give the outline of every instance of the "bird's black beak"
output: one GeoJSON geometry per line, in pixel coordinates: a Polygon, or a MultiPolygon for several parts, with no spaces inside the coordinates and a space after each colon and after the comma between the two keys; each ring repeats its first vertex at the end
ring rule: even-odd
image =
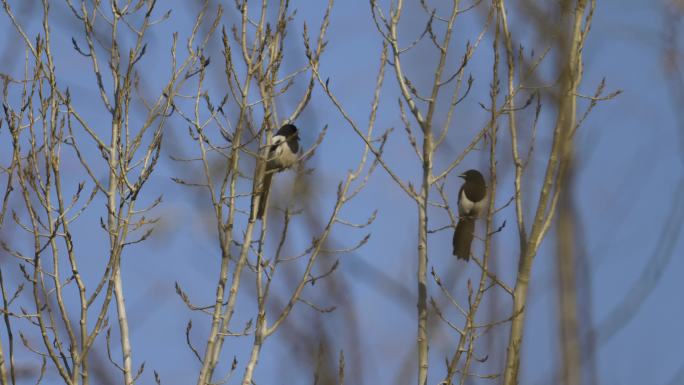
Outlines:
{"type": "Polygon", "coordinates": [[[466,175],[465,174],[461,174],[457,177],[461,178],[466,179],[466,175]]]}

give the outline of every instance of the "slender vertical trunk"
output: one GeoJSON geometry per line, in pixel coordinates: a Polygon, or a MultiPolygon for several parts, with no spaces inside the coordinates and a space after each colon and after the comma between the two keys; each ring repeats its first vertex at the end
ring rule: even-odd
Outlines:
{"type": "Polygon", "coordinates": [[[562,73],[560,90],[557,101],[558,114],[555,126],[552,146],[529,239],[521,248],[518,270],[514,292],[513,312],[504,373],[504,385],[517,385],[520,365],[520,351],[522,343],[528,290],[533,260],[548,228],[547,224],[553,216],[553,204],[549,203],[552,195],[558,194],[564,188],[562,184],[567,164],[567,144],[576,124],[576,91],[582,75],[581,50],[583,34],[582,23],[587,0],[576,0],[572,26],[566,35],[562,35],[560,44],[562,73]]]}
{"type": "MultiPolygon", "coordinates": [[[[219,359],[215,349],[221,349],[219,330],[222,324],[222,316],[223,304],[231,259],[230,250],[234,220],[238,169],[240,156],[240,148],[242,144],[242,137],[245,116],[243,108],[239,116],[232,147],[228,173],[230,172],[229,192],[227,200],[228,213],[225,227],[220,224],[223,219],[221,205],[219,203],[217,220],[219,237],[221,244],[222,258],[219,279],[217,286],[211,326],[202,364],[198,378],[198,385],[203,385],[210,382],[216,365],[214,358],[219,359]]],[[[231,285],[228,303],[235,303],[231,299],[235,294],[231,285]]],[[[244,88],[249,89],[252,77],[248,77],[245,82],[244,88]]],[[[228,55],[228,47],[224,36],[224,52],[228,55]]],[[[246,104],[246,95],[243,95],[242,104],[246,104]]],[[[236,264],[236,269],[242,270],[236,264]]]]}
{"type": "Polygon", "coordinates": [[[250,358],[246,367],[244,377],[243,375],[242,385],[249,385],[253,383],[252,379],[254,374],[255,369],[258,361],[260,351],[263,343],[263,339],[259,336],[254,343],[250,354],[250,358]]]}
{"type": "Polygon", "coordinates": [[[2,385],[4,385],[8,384],[8,378],[5,359],[3,349],[1,342],[0,343],[0,381],[2,385]]]}
{"type": "Polygon", "coordinates": [[[129,336],[129,330],[122,283],[120,265],[119,263],[116,270],[114,273],[114,292],[116,301],[117,313],[120,331],[120,336],[123,360],[124,378],[126,385],[133,385],[132,361],[131,346],[129,336]]]}
{"type": "Polygon", "coordinates": [[[427,319],[427,234],[424,230],[427,220],[427,198],[424,194],[420,199],[419,212],[419,224],[418,265],[417,275],[418,285],[418,300],[417,304],[418,316],[418,323],[417,338],[419,366],[418,379],[418,385],[424,385],[427,383],[428,361],[428,342],[427,319]]]}
{"type": "MultiPolygon", "coordinates": [[[[0,381],[2,385],[8,385],[8,375],[6,361],[3,347],[1,338],[0,340],[0,381]]],[[[2,270],[0,268],[0,289],[2,290],[3,308],[5,311],[4,316],[8,333],[10,332],[9,327],[7,312],[10,309],[7,309],[7,304],[5,299],[4,282],[2,274],[2,270]]],[[[10,362],[10,367],[12,367],[14,363],[10,362]]]]}
{"type": "Polygon", "coordinates": [[[110,258],[114,258],[112,277],[116,302],[118,320],[120,332],[120,340],[122,351],[124,383],[130,385],[133,383],[132,374],[132,363],[131,350],[128,325],[123,292],[121,276],[121,262],[120,233],[119,222],[117,218],[117,189],[119,182],[119,165],[118,153],[120,130],[118,110],[114,115],[111,132],[111,145],[109,149],[109,167],[110,169],[108,191],[108,228],[110,239],[110,258]]]}
{"type": "MultiPolygon", "coordinates": [[[[261,257],[258,255],[256,266],[256,287],[258,302],[258,313],[255,332],[254,340],[249,360],[246,366],[244,375],[242,381],[242,385],[252,385],[254,373],[259,357],[260,351],[267,334],[265,302],[265,296],[263,286],[263,265],[261,257]]],[[[262,222],[262,232],[266,225],[266,224],[262,222]]]]}
{"type": "Polygon", "coordinates": [[[418,325],[417,336],[419,367],[418,378],[418,384],[423,385],[427,384],[428,367],[428,347],[429,343],[427,325],[428,318],[427,307],[427,261],[428,257],[427,240],[428,229],[427,220],[428,217],[427,212],[432,169],[432,155],[433,139],[430,127],[427,127],[424,131],[423,156],[423,178],[421,192],[419,201],[418,254],[418,268],[417,272],[418,290],[418,300],[417,304],[418,316],[418,325]]]}

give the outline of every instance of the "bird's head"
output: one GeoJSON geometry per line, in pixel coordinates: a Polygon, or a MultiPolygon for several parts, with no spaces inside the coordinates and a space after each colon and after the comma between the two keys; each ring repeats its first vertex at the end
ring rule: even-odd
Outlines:
{"type": "Polygon", "coordinates": [[[471,169],[458,176],[466,181],[480,181],[484,182],[484,178],[482,174],[478,171],[474,169],[471,169]]]}
{"type": "Polygon", "coordinates": [[[285,124],[280,128],[276,134],[284,137],[288,140],[295,139],[295,140],[299,140],[298,131],[295,125],[291,124],[285,124]]]}

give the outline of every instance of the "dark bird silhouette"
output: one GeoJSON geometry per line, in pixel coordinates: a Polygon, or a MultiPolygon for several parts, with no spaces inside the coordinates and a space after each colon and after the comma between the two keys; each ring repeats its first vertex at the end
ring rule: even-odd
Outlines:
{"type": "Polygon", "coordinates": [[[470,259],[471,245],[475,228],[475,222],[477,218],[483,211],[486,203],[487,189],[486,183],[481,173],[477,170],[471,169],[460,175],[464,182],[459,192],[458,203],[459,220],[456,227],[453,238],[453,253],[459,259],[463,259],[467,261],[470,259]]]}
{"type": "Polygon", "coordinates": [[[258,204],[257,219],[262,219],[265,212],[272,180],[275,173],[282,171],[293,166],[298,161],[299,141],[298,131],[295,125],[291,124],[284,124],[276,133],[272,138],[268,151],[266,167],[263,183],[257,194],[258,204]]]}

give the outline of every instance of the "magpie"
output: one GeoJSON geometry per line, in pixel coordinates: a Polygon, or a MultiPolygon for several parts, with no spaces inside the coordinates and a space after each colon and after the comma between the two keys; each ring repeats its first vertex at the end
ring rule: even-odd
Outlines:
{"type": "Polygon", "coordinates": [[[487,195],[487,187],[483,175],[477,170],[471,169],[458,176],[465,180],[459,192],[458,203],[459,220],[456,226],[453,238],[453,254],[459,259],[469,260],[476,218],[483,212],[486,203],[485,199],[487,195]]]}
{"type": "Polygon", "coordinates": [[[274,174],[289,168],[293,166],[298,159],[299,145],[299,139],[298,131],[295,125],[291,124],[285,124],[278,130],[272,138],[268,148],[266,168],[264,177],[262,187],[258,192],[258,204],[257,219],[262,219],[266,208],[271,182],[274,174]]]}

